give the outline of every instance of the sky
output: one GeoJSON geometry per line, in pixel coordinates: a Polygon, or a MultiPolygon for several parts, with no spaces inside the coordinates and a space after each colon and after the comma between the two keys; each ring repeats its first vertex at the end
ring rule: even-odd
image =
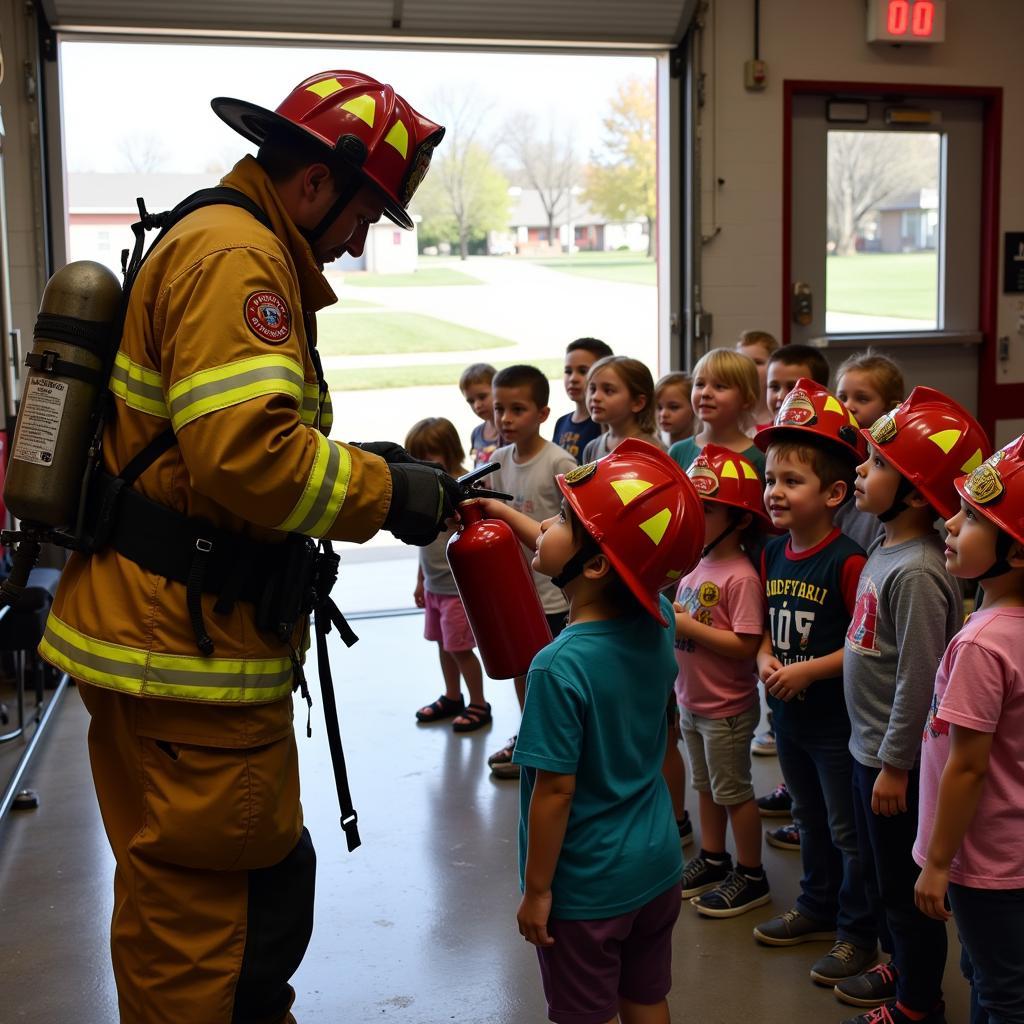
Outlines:
{"type": "Polygon", "coordinates": [[[390,83],[416,108],[430,118],[431,100],[440,90],[469,91],[487,105],[495,128],[510,114],[524,109],[575,133],[581,158],[602,147],[602,120],[619,83],[632,76],[654,77],[654,57],[581,56],[360,49],[329,49],[181,44],[65,42],[61,45],[62,83],[67,164],[70,171],[129,171],[123,147],[134,135],[136,148],[149,136],[167,155],[159,170],[171,172],[202,172],[213,162],[229,167],[248,145],[213,114],[208,101],[218,95],[237,97],[273,108],[303,79],[323,69],[356,69],[390,83]]]}

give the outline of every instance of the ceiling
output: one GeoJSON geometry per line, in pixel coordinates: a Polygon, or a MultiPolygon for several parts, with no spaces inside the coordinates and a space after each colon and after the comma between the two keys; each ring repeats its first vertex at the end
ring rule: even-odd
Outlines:
{"type": "Polygon", "coordinates": [[[396,45],[424,41],[457,43],[488,42],[500,45],[557,46],[582,45],[589,48],[669,49],[681,40],[698,0],[37,0],[53,29],[66,32],[164,34],[215,38],[362,41],[396,45]]]}

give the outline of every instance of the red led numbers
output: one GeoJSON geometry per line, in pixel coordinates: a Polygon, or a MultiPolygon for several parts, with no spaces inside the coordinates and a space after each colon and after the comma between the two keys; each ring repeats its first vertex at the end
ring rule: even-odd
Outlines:
{"type": "Polygon", "coordinates": [[[935,19],[935,0],[916,0],[912,3],[908,0],[889,0],[887,13],[886,30],[891,36],[905,36],[909,30],[916,37],[929,37],[933,31],[935,19]]]}
{"type": "Polygon", "coordinates": [[[935,12],[935,6],[933,0],[917,0],[913,7],[912,31],[915,36],[926,37],[931,35],[934,26],[935,12]]]}
{"type": "Polygon", "coordinates": [[[904,35],[907,31],[910,19],[910,5],[908,0],[889,0],[887,19],[887,32],[891,35],[904,35]]]}

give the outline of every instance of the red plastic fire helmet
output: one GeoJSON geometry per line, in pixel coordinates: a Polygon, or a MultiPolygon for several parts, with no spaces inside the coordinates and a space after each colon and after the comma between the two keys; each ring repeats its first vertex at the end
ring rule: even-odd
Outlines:
{"type": "Polygon", "coordinates": [[[811,436],[826,441],[838,452],[858,464],[866,459],[866,445],[855,418],[828,389],[808,378],[800,378],[784,400],[772,426],[758,432],[753,440],[759,450],[766,451],[771,444],[787,440],[799,443],[803,439],[811,436]]]}
{"type": "Polygon", "coordinates": [[[686,471],[701,500],[715,502],[740,509],[753,515],[755,524],[771,529],[772,523],[764,504],[764,485],[755,467],[746,457],[727,448],[713,444],[707,444],[686,471]]]}
{"type": "Polygon", "coordinates": [[[406,208],[428,168],[433,150],[442,140],[445,129],[419,114],[390,86],[354,71],[325,71],[306,79],[273,111],[242,100],[218,96],[210,104],[221,119],[246,138],[259,146],[273,129],[303,132],[322,143],[332,156],[355,169],[383,195],[386,216],[403,228],[414,226],[406,208]]]}
{"type": "Polygon", "coordinates": [[[704,513],[695,487],[678,464],[662,451],[647,442],[632,438],[625,440],[609,455],[555,478],[570,507],[638,601],[662,626],[667,624],[659,605],[658,592],[692,570],[701,557],[704,535],[704,513]]]}
{"type": "Polygon", "coordinates": [[[955,480],[956,490],[964,500],[1016,541],[1024,545],[1024,435],[1000,449],[971,473],[955,480]]]}
{"type": "Polygon", "coordinates": [[[944,518],[950,518],[960,508],[954,479],[978,469],[990,448],[985,431],[970,414],[951,398],[930,387],[917,386],[901,405],[879,418],[870,428],[860,431],[864,437],[929,503],[944,518]]]}

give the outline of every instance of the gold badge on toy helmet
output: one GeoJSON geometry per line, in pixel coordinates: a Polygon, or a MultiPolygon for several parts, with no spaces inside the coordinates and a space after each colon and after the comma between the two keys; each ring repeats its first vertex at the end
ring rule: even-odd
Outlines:
{"type": "Polygon", "coordinates": [[[889,443],[897,436],[898,430],[895,418],[895,412],[884,414],[876,420],[870,428],[869,432],[873,442],[877,444],[882,445],[889,443]]]}
{"type": "Polygon", "coordinates": [[[701,498],[711,498],[718,492],[720,484],[718,476],[711,467],[706,457],[702,453],[687,470],[687,474],[693,483],[696,491],[701,498]]]}
{"type": "Polygon", "coordinates": [[[786,398],[776,418],[774,425],[778,427],[785,426],[796,426],[803,427],[812,425],[817,422],[817,417],[813,403],[805,391],[801,389],[793,389],[786,398]]]}
{"type": "Polygon", "coordinates": [[[588,479],[595,471],[597,467],[597,462],[595,461],[575,468],[564,474],[563,478],[566,484],[573,487],[577,486],[588,479]]]}
{"type": "Polygon", "coordinates": [[[994,457],[988,460],[972,472],[963,485],[965,492],[976,505],[983,506],[990,504],[1001,498],[1005,490],[1001,475],[995,467],[1002,458],[1003,452],[998,452],[994,457]]]}

